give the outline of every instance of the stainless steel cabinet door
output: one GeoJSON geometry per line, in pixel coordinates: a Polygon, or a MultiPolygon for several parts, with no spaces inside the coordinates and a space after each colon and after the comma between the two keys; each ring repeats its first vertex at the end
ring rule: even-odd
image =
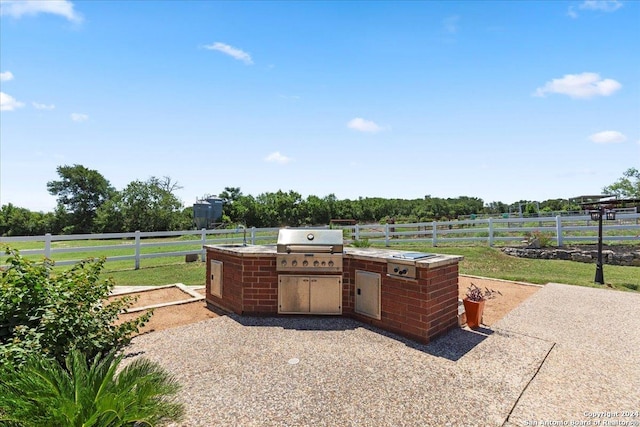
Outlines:
{"type": "Polygon", "coordinates": [[[310,312],[313,314],[342,314],[342,280],[340,276],[316,276],[310,278],[310,312]]]}
{"type": "Polygon", "coordinates": [[[309,290],[309,276],[279,275],[278,292],[278,313],[290,314],[301,313],[309,313],[310,307],[309,303],[310,299],[309,290]]]}
{"type": "Polygon", "coordinates": [[[355,276],[355,312],[364,315],[377,319],[381,319],[380,292],[381,294],[381,274],[357,270],[355,276]]]}
{"type": "Polygon", "coordinates": [[[223,262],[214,260],[210,260],[210,287],[209,292],[213,295],[222,298],[222,286],[223,278],[222,280],[223,266],[223,262]]]}

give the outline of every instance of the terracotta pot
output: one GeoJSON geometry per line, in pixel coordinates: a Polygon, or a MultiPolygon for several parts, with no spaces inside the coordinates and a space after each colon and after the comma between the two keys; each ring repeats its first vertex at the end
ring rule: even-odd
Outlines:
{"type": "Polygon", "coordinates": [[[478,302],[465,299],[464,298],[463,302],[465,309],[467,324],[471,329],[477,328],[480,326],[482,319],[483,311],[485,303],[485,300],[483,300],[478,302]]]}

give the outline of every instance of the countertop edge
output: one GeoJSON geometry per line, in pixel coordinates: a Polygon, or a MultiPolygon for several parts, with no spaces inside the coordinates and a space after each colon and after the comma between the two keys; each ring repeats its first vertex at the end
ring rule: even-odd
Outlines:
{"type": "MultiPolygon", "coordinates": [[[[276,245],[234,245],[230,246],[220,245],[203,245],[204,249],[242,257],[255,257],[277,255],[276,245]]],[[[386,261],[390,259],[395,255],[411,252],[393,249],[389,249],[345,248],[343,254],[345,258],[375,261],[386,261]]],[[[435,256],[414,261],[410,260],[397,259],[393,259],[394,262],[416,265],[416,267],[429,268],[435,268],[452,264],[458,263],[464,259],[464,256],[457,255],[435,254],[435,256]]]]}

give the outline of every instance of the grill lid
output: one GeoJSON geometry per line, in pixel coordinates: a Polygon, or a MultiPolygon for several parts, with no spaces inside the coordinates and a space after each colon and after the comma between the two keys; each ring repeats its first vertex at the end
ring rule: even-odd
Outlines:
{"type": "Polygon", "coordinates": [[[277,252],[281,253],[300,252],[327,252],[334,253],[343,251],[343,234],[341,230],[321,229],[283,229],[279,230],[277,242],[277,252]]]}

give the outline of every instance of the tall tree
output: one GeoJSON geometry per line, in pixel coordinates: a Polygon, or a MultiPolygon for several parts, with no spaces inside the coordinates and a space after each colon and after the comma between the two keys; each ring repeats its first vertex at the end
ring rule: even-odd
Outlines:
{"type": "Polygon", "coordinates": [[[614,194],[620,197],[627,198],[640,198],[640,171],[634,167],[628,169],[623,173],[623,177],[614,183],[608,186],[603,188],[603,192],[607,194],[614,194]]]}
{"type": "Polygon", "coordinates": [[[113,207],[123,219],[125,231],[161,231],[185,229],[190,227],[190,218],[186,224],[182,212],[182,202],[173,194],[169,191],[166,182],[155,177],[151,177],[145,183],[137,180],[130,183],[120,194],[119,207],[113,207]]]}
{"type": "Polygon", "coordinates": [[[63,208],[69,215],[70,222],[68,230],[75,233],[87,233],[91,232],[96,211],[110,196],[115,190],[106,178],[97,171],[76,164],[72,166],[57,166],[57,172],[61,179],[48,182],[47,187],[49,193],[57,197],[58,206],[63,208]]]}

